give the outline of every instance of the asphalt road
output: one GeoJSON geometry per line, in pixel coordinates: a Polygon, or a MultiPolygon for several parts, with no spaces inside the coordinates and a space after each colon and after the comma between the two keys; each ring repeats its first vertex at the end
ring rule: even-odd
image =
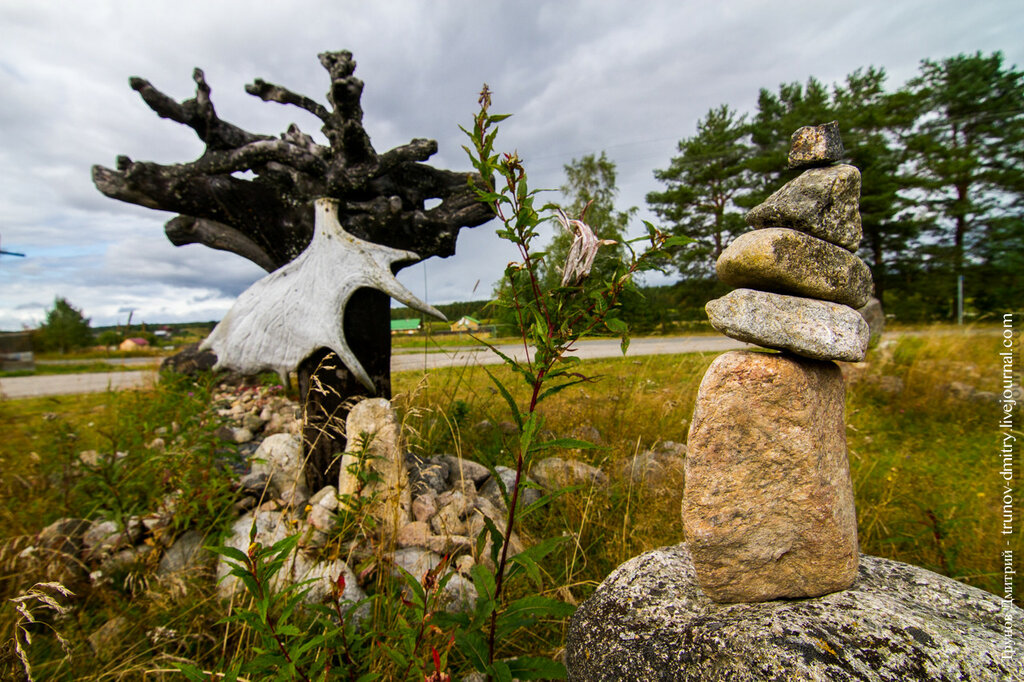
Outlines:
{"type": "MultiPolygon", "coordinates": [[[[156,370],[130,371],[0,378],[0,398],[15,399],[53,395],[99,392],[144,387],[156,381],[156,370]]],[[[411,349],[396,349],[392,357],[392,371],[422,370],[448,366],[499,364],[503,361],[488,349],[479,347],[453,347],[439,349],[431,346],[427,352],[411,349]]],[[[680,337],[639,338],[632,340],[626,357],[697,352],[718,352],[750,346],[723,336],[686,336],[680,337]]],[[[578,343],[575,355],[583,359],[621,356],[618,340],[595,339],[578,343]]],[[[499,345],[501,351],[520,360],[526,358],[522,345],[499,345]]]]}

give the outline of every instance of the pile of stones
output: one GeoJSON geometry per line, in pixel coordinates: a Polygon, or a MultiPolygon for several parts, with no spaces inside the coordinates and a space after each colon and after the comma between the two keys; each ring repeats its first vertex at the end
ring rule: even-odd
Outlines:
{"type": "Polygon", "coordinates": [[[686,537],[700,586],[709,597],[719,602],[756,602],[784,598],[815,597],[848,588],[856,578],[858,563],[857,525],[845,438],[845,382],[835,360],[862,361],[869,343],[868,325],[856,309],[868,303],[873,286],[868,266],[854,255],[862,234],[859,212],[860,173],[850,165],[833,165],[844,153],[836,122],[799,129],[792,137],[789,166],[808,169],[747,214],[747,222],[757,229],[738,237],[721,255],[716,266],[721,281],[740,288],[706,306],[712,324],[726,335],[784,352],[776,353],[740,351],[723,354],[710,366],[700,385],[689,435],[683,515],[686,537]]]}
{"type": "Polygon", "coordinates": [[[699,387],[687,445],[683,515],[686,542],[647,552],[619,566],[575,612],[566,634],[566,664],[570,679],[676,679],[741,682],[773,679],[799,680],[1020,679],[1024,672],[1019,653],[1024,638],[1003,626],[1024,617],[1024,612],[1001,598],[914,566],[859,554],[856,518],[845,436],[845,382],[837,360],[861,361],[868,342],[867,325],[855,309],[866,304],[872,288],[869,270],[853,253],[862,237],[857,203],[860,179],[856,168],[832,164],[843,154],[836,123],[796,131],[789,159],[792,166],[811,168],[749,213],[747,221],[757,229],[736,239],[717,262],[720,279],[740,288],[706,306],[713,324],[728,335],[782,352],[740,351],[721,354],[708,369],[699,387]]]}
{"type": "Polygon", "coordinates": [[[859,204],[861,177],[857,167],[836,163],[844,153],[837,122],[799,129],[793,136],[789,160],[790,168],[809,168],[748,213],[745,220],[754,230],[740,236],[723,251],[715,266],[721,282],[739,288],[709,303],[706,308],[712,325],[727,336],[771,348],[786,350],[806,358],[860,362],[864,357],[869,341],[868,325],[857,310],[868,304],[872,293],[872,277],[868,266],[855,254],[862,237],[859,204]]]}
{"type": "MultiPolygon", "coordinates": [[[[490,563],[491,541],[479,549],[475,543],[488,518],[503,530],[509,507],[501,489],[511,490],[516,472],[500,465],[492,471],[477,462],[448,454],[421,456],[406,450],[399,421],[388,400],[366,399],[352,408],[345,432],[360,435],[350,440],[339,481],[320,490],[309,490],[304,474],[301,408],[283,394],[282,387],[224,384],[215,389],[207,419],[214,420],[223,464],[236,472],[234,518],[227,538],[209,537],[201,528],[181,529],[178,494],[170,494],[148,513],[129,517],[124,527],[113,520],[64,518],[43,529],[22,552],[19,560],[26,569],[72,584],[85,580],[97,586],[130,572],[165,581],[216,573],[219,593],[224,599],[238,595],[243,588],[224,559],[217,559],[204,547],[219,543],[247,552],[253,526],[256,540],[266,547],[296,533],[300,540],[276,578],[278,586],[305,581],[310,585],[305,601],[326,604],[339,577],[345,575],[344,599],[356,604],[366,596],[361,587],[375,570],[386,570],[397,576],[400,568],[420,579],[448,557],[450,577],[445,594],[450,609],[471,609],[477,594],[468,573],[477,562],[490,563]],[[340,525],[362,516],[369,519],[358,532],[344,532],[352,539],[339,548],[340,525]]],[[[536,502],[545,491],[576,484],[604,486],[609,479],[601,470],[583,463],[552,457],[536,462],[519,500],[523,506],[536,502]]],[[[178,446],[179,424],[159,427],[146,447],[154,453],[178,446]]],[[[80,452],[81,465],[94,467],[107,458],[120,459],[126,454],[91,451],[80,452]]],[[[521,551],[529,540],[513,535],[512,550],[521,551]]]]}

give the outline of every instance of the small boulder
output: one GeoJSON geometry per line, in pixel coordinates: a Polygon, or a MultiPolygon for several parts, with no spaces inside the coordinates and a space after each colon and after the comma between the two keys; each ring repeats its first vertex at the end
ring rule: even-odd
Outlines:
{"type": "Polygon", "coordinates": [[[530,477],[534,479],[547,491],[553,491],[566,486],[582,485],[589,486],[593,485],[600,486],[607,485],[608,476],[598,468],[576,460],[567,460],[556,457],[549,457],[535,463],[530,470],[530,477]]]}
{"type": "Polygon", "coordinates": [[[167,370],[193,376],[204,371],[211,371],[217,361],[217,355],[212,351],[200,351],[198,342],[184,347],[177,353],[164,359],[159,367],[161,371],[167,370]]]}
{"type": "Polygon", "coordinates": [[[868,326],[869,332],[868,348],[874,348],[879,344],[885,325],[885,316],[879,299],[872,297],[866,304],[857,310],[857,311],[864,319],[868,326]]]}
{"type": "Polygon", "coordinates": [[[450,455],[443,455],[438,456],[449,464],[449,476],[448,483],[449,487],[454,487],[458,481],[463,480],[472,481],[476,486],[480,486],[490,475],[490,471],[485,466],[474,461],[450,455]]]}
{"type": "Polygon", "coordinates": [[[788,162],[789,168],[806,168],[826,165],[840,160],[844,153],[838,121],[833,121],[828,123],[814,126],[804,126],[795,131],[791,136],[788,162]]]}
{"type": "Polygon", "coordinates": [[[207,556],[207,552],[203,549],[204,535],[197,530],[189,530],[177,538],[168,550],[162,556],[157,569],[157,576],[169,575],[200,567],[207,556]]]}
{"type": "Polygon", "coordinates": [[[405,453],[405,464],[408,471],[410,484],[413,496],[419,495],[429,491],[440,493],[449,487],[448,480],[450,473],[450,466],[448,460],[443,457],[424,458],[412,453],[405,453]]]}
{"type": "Polygon", "coordinates": [[[304,461],[302,443],[300,439],[290,434],[275,434],[264,439],[253,456],[251,475],[264,474],[268,476],[274,489],[286,503],[298,508],[304,505],[309,496],[303,468],[304,461]]]}
{"type": "MultiPolygon", "coordinates": [[[[479,494],[489,500],[499,509],[507,511],[508,506],[503,497],[501,488],[495,478],[491,476],[480,490],[479,494]]],[[[518,507],[522,508],[540,500],[541,492],[535,487],[524,487],[529,483],[535,483],[524,473],[521,478],[518,507]]],[[[504,466],[496,466],[495,471],[501,480],[506,493],[511,501],[516,475],[515,470],[504,466]]]]}

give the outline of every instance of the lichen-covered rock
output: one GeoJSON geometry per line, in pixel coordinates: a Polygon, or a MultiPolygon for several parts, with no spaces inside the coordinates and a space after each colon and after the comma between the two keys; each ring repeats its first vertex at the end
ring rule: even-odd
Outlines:
{"type": "Polygon", "coordinates": [[[608,476],[598,468],[576,460],[567,460],[556,457],[549,457],[534,463],[530,471],[530,477],[537,481],[545,490],[551,492],[566,486],[582,485],[589,486],[602,486],[608,483],[608,476]]]}
{"type": "Polygon", "coordinates": [[[831,167],[810,169],[786,184],[745,215],[745,221],[753,228],[784,227],[798,230],[842,247],[852,252],[856,252],[862,237],[862,224],[859,209],[859,202],[861,187],[861,173],[856,167],[849,165],[840,165],[831,167]]]}
{"type": "Polygon", "coordinates": [[[862,260],[845,249],[799,231],[786,228],[767,228],[745,233],[732,242],[721,254],[716,264],[717,275],[724,284],[739,288],[747,288],[832,301],[857,309],[867,303],[872,293],[872,279],[870,269],[862,260]]]}
{"type": "Polygon", "coordinates": [[[751,602],[782,598],[813,597],[848,588],[856,576],[858,551],[856,519],[845,437],[845,383],[836,364],[787,355],[735,350],[718,357],[708,369],[699,387],[688,443],[683,521],[701,587],[708,596],[721,602],[751,602]]]}
{"type": "Polygon", "coordinates": [[[736,289],[725,296],[711,301],[705,306],[712,327],[729,337],[771,348],[786,350],[811,359],[857,362],[863,360],[868,346],[868,325],[860,314],[850,307],[831,302],[746,289],[736,289]]]}
{"type": "Polygon", "coordinates": [[[698,588],[688,547],[680,545],[647,552],[616,568],[571,619],[566,644],[568,678],[577,682],[605,680],[643,680],[721,682],[759,682],[770,680],[837,682],[905,682],[909,680],[988,681],[1020,679],[1024,672],[1024,658],[1003,658],[1004,645],[1010,644],[1017,653],[1024,649],[1024,640],[1018,627],[1009,642],[1003,638],[1003,615],[1009,611],[1015,623],[1023,622],[1024,612],[990,594],[917,567],[871,556],[862,557],[857,582],[848,590],[813,599],[727,605],[714,603],[698,588]]]}
{"type": "Polygon", "coordinates": [[[814,126],[804,126],[795,131],[791,137],[788,164],[790,168],[802,168],[826,165],[840,160],[845,152],[840,134],[838,121],[833,121],[825,124],[814,126]]]}
{"type": "Polygon", "coordinates": [[[863,317],[869,328],[869,336],[868,347],[873,348],[877,346],[880,341],[885,325],[885,316],[879,299],[872,297],[863,307],[859,308],[857,312],[863,317]]]}
{"type": "Polygon", "coordinates": [[[275,434],[264,439],[254,454],[251,473],[257,477],[263,473],[269,478],[271,486],[285,502],[297,508],[302,506],[310,496],[303,469],[304,461],[302,443],[299,438],[290,434],[275,434]]]}

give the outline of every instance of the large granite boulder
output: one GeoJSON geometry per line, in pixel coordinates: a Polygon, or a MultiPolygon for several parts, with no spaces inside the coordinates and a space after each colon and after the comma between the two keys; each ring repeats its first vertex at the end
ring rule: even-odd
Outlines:
{"type": "Polygon", "coordinates": [[[1004,634],[1004,617],[1024,622],[1024,611],[995,596],[918,567],[870,556],[862,556],[858,578],[852,589],[812,599],[724,605],[713,602],[699,588],[686,544],[647,552],[618,567],[573,615],[566,640],[566,664],[570,681],[645,680],[704,682],[818,681],[822,682],[991,681],[1021,679],[1024,674],[1024,637],[1018,627],[1008,638],[1004,634]]]}

